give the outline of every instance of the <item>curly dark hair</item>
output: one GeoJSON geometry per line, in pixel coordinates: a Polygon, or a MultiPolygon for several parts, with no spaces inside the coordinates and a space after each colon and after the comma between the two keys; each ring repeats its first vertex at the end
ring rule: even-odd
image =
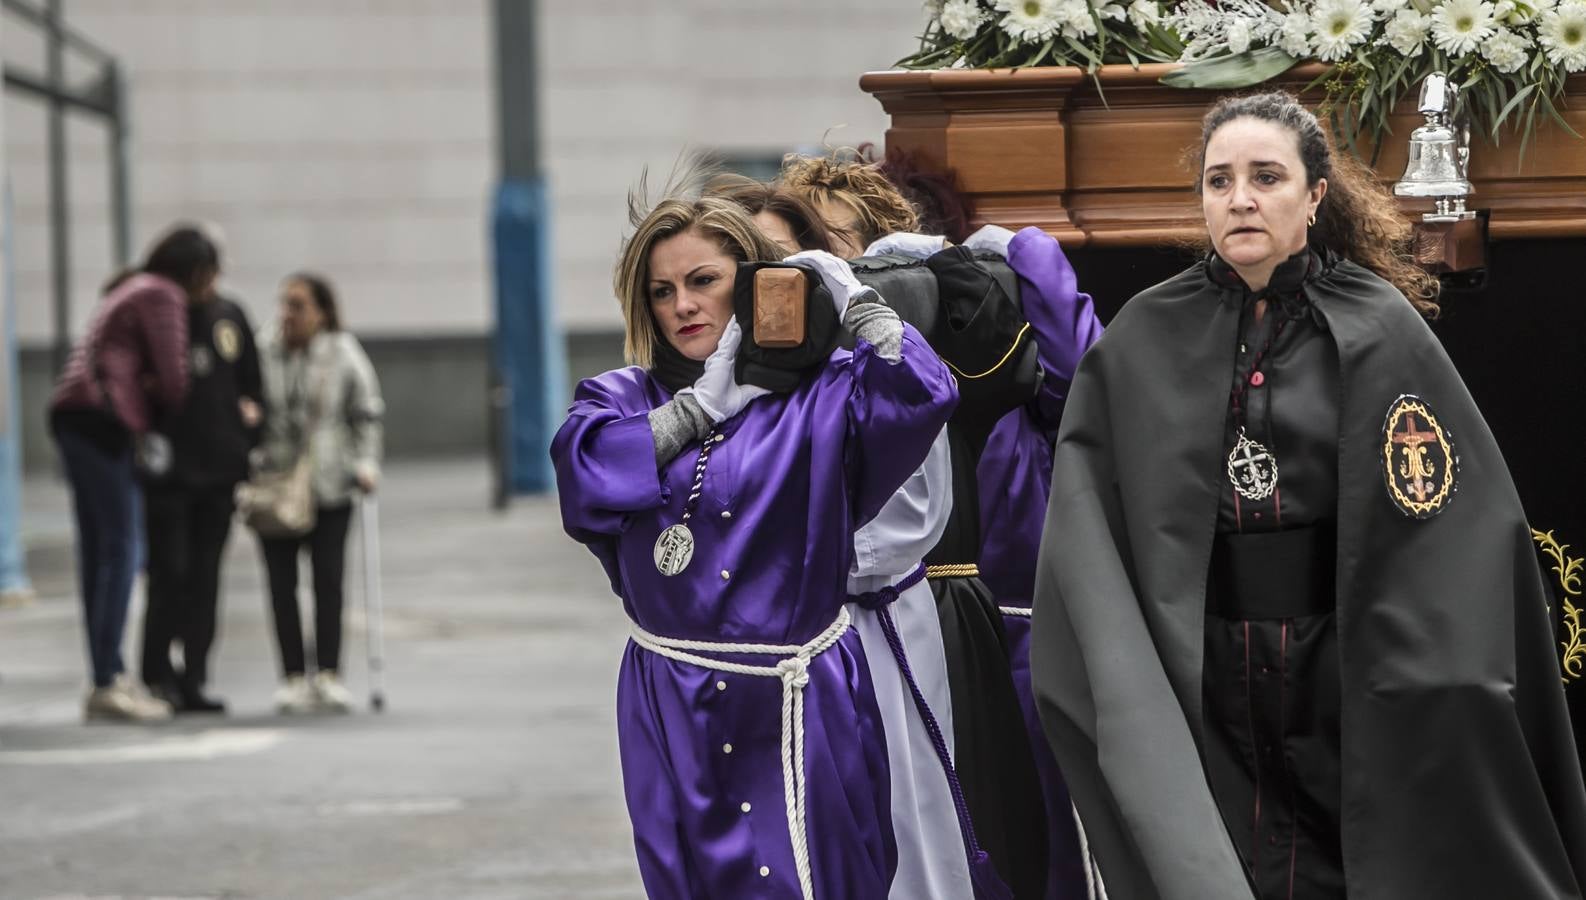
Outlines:
{"type": "MultiPolygon", "coordinates": [[[[1254,119],[1275,124],[1295,133],[1309,187],[1326,178],[1329,187],[1316,212],[1316,222],[1310,230],[1310,239],[1370,270],[1396,287],[1426,318],[1436,318],[1441,311],[1437,300],[1441,282],[1415,264],[1411,255],[1412,225],[1399,211],[1393,196],[1377,181],[1372,171],[1348,153],[1337,153],[1320,121],[1294,96],[1281,90],[1221,99],[1204,116],[1197,172],[1204,171],[1205,149],[1218,129],[1237,119],[1254,119]]],[[[1196,192],[1201,193],[1202,181],[1197,175],[1196,192]]]]}

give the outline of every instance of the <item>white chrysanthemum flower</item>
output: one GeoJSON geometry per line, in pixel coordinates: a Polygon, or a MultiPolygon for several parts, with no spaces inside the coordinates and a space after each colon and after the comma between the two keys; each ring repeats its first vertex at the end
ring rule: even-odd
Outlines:
{"type": "Polygon", "coordinates": [[[1144,31],[1148,26],[1156,25],[1161,20],[1161,12],[1158,3],[1153,0],[1135,0],[1128,8],[1128,18],[1137,29],[1144,31]]]}
{"type": "Polygon", "coordinates": [[[1507,29],[1500,28],[1481,46],[1481,53],[1496,70],[1503,73],[1510,73],[1518,70],[1530,60],[1529,50],[1531,43],[1527,38],[1507,29]]]}
{"type": "Polygon", "coordinates": [[[1371,6],[1373,11],[1380,15],[1389,15],[1401,10],[1409,7],[1409,0],[1372,0],[1371,6]]]}
{"type": "Polygon", "coordinates": [[[1056,16],[1064,35],[1073,38],[1087,37],[1097,34],[1098,26],[1087,0],[1061,0],[1057,9],[1056,16]]]}
{"type": "Polygon", "coordinates": [[[1031,43],[1044,41],[1055,35],[1063,24],[1060,0],[997,0],[996,7],[1005,13],[1000,24],[1005,33],[1017,40],[1031,43]]]}
{"type": "Polygon", "coordinates": [[[1369,37],[1373,21],[1372,13],[1362,0],[1322,0],[1313,7],[1312,16],[1316,54],[1321,60],[1336,61],[1347,57],[1353,49],[1369,37]]]}
{"type": "Polygon", "coordinates": [[[1412,10],[1402,10],[1385,25],[1382,41],[1403,56],[1412,58],[1422,54],[1431,26],[1431,17],[1412,10]]]}
{"type": "Polygon", "coordinates": [[[938,19],[944,31],[949,35],[959,40],[969,40],[975,36],[983,22],[985,17],[984,11],[977,0],[947,0],[943,6],[938,19]]]}
{"type": "Polygon", "coordinates": [[[1433,41],[1438,48],[1454,56],[1461,56],[1471,53],[1492,34],[1495,25],[1493,4],[1484,0],[1448,0],[1431,11],[1431,34],[1433,41]]]}
{"type": "Polygon", "coordinates": [[[1127,11],[1125,7],[1118,3],[1107,3],[1096,10],[1098,18],[1116,21],[1124,21],[1127,16],[1127,11]]]}
{"type": "Polygon", "coordinates": [[[1586,69],[1586,3],[1576,2],[1566,2],[1543,14],[1538,26],[1538,42],[1544,49],[1549,60],[1572,74],[1586,69]]]}
{"type": "Polygon", "coordinates": [[[1553,9],[1556,5],[1555,0],[1517,0],[1509,5],[1513,8],[1502,19],[1509,25],[1525,25],[1534,22],[1543,14],[1553,9]]]}
{"type": "Polygon", "coordinates": [[[1248,20],[1238,19],[1229,23],[1224,33],[1227,49],[1230,54],[1241,54],[1249,49],[1251,42],[1251,29],[1248,20]]]}
{"type": "Polygon", "coordinates": [[[1313,55],[1314,47],[1311,40],[1312,24],[1311,17],[1303,12],[1296,11],[1286,14],[1277,35],[1277,45],[1286,53],[1296,58],[1307,58],[1313,55]]]}

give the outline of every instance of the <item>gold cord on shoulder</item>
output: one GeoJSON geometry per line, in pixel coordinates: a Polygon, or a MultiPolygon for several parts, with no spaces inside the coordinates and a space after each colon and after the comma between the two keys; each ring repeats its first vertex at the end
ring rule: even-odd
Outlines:
{"type": "Polygon", "coordinates": [[[965,379],[973,380],[983,378],[992,375],[1007,363],[1019,346],[1031,326],[1027,321],[1024,326],[1016,336],[1012,344],[1002,358],[988,370],[980,374],[972,375],[963,372],[949,360],[943,359],[947,366],[958,376],[965,379]]]}
{"type": "Polygon", "coordinates": [[[954,577],[978,577],[980,573],[977,564],[947,564],[943,565],[927,566],[926,573],[928,579],[936,579],[954,577]]]}

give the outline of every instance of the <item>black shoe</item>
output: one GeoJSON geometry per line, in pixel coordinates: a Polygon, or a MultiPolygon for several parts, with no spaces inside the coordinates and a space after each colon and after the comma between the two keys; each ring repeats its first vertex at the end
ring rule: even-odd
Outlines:
{"type": "Polygon", "coordinates": [[[224,701],[204,695],[200,687],[192,686],[183,686],[177,693],[177,697],[172,703],[174,711],[179,714],[214,714],[225,715],[227,707],[224,701]]]}
{"type": "Polygon", "coordinates": [[[151,697],[168,703],[175,712],[181,709],[182,693],[175,679],[168,680],[157,680],[145,683],[147,691],[151,697]]]}

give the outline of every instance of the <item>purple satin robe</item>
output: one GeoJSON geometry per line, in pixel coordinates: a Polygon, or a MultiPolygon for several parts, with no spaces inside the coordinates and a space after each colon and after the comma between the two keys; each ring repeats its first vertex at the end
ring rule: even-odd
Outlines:
{"type": "MultiPolygon", "coordinates": [[[[1052,477],[1052,446],[1067,390],[1080,358],[1103,332],[1088,295],[1078,291],[1076,277],[1057,241],[1036,227],[1020,230],[1008,247],[1008,263],[1019,276],[1025,316],[1032,328],[1045,378],[1035,400],[999,420],[977,465],[983,538],[979,564],[982,578],[1002,607],[1031,607],[1037,560],[1052,477]]],[[[1013,675],[1027,724],[1048,809],[1051,869],[1046,900],[1084,898],[1084,872],[1068,792],[1044,736],[1034,704],[1029,667],[1029,617],[1006,615],[1004,620],[1013,675]]]]}
{"type": "MultiPolygon", "coordinates": [[[[689,568],[672,578],[658,574],[651,555],[659,532],[681,519],[699,454],[695,443],[657,473],[647,413],[671,395],[641,369],[616,370],[583,382],[552,447],[565,529],[599,557],[630,618],[653,635],[717,642],[799,645],[827,629],[844,606],[854,530],[874,515],[922,462],[957,401],[956,387],[944,365],[911,327],[905,326],[900,363],[888,363],[863,341],[852,354],[843,351],[791,393],[764,396],[718,427],[726,437],[711,453],[698,509],[689,523],[697,544],[689,568]]],[[[676,900],[800,897],[785,809],[780,754],[782,685],[777,679],[721,673],[654,654],[630,643],[623,657],[617,695],[620,754],[641,874],[649,897],[676,900]]],[[[886,740],[859,634],[850,630],[834,647],[811,660],[804,700],[807,829],[817,898],[885,897],[897,861],[890,820],[886,740]]],[[[737,663],[772,665],[774,657],[734,656],[737,663]]]]}

